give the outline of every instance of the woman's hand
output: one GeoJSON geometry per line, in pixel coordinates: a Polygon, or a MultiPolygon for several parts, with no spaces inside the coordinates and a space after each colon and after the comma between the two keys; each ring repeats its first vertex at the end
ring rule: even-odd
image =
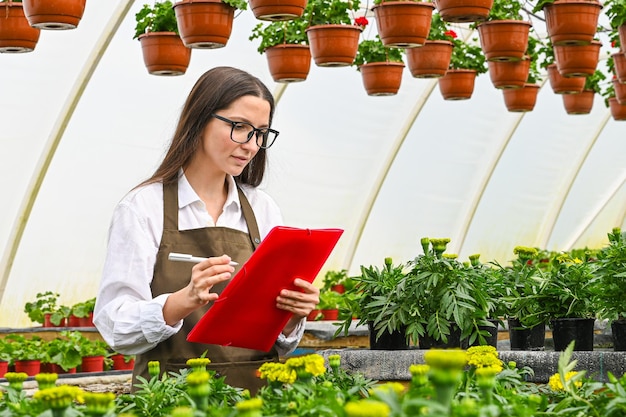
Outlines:
{"type": "Polygon", "coordinates": [[[198,308],[212,301],[217,300],[218,294],[210,291],[217,284],[230,279],[235,268],[229,265],[231,258],[225,254],[221,256],[209,258],[193,266],[190,282],[186,287],[170,295],[165,302],[163,309],[163,315],[165,320],[168,325],[173,325],[186,317],[192,312],[198,308]]]}
{"type": "Polygon", "coordinates": [[[294,279],[294,285],[302,290],[300,291],[295,291],[284,289],[282,290],[276,300],[276,304],[277,308],[291,312],[293,315],[288,322],[283,330],[283,334],[288,335],[293,331],[302,318],[307,317],[312,310],[314,310],[319,302],[319,289],[307,281],[299,278],[294,279]]]}

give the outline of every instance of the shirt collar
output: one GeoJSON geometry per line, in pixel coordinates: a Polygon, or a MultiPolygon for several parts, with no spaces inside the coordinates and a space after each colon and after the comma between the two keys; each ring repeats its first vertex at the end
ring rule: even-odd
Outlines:
{"type": "MultiPolygon", "coordinates": [[[[179,197],[179,209],[180,209],[198,201],[203,202],[190,185],[183,171],[181,170],[178,181],[179,197]]],[[[228,183],[228,193],[226,201],[224,205],[225,208],[234,203],[238,208],[240,205],[239,198],[235,181],[231,175],[227,175],[226,179],[228,183]]]]}

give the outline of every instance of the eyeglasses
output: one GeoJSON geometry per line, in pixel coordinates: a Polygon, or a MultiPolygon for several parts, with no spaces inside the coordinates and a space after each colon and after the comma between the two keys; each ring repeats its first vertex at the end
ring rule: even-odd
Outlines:
{"type": "Polygon", "coordinates": [[[211,116],[227,123],[231,123],[231,132],[230,137],[232,141],[240,144],[244,144],[248,142],[256,135],[256,143],[259,148],[266,149],[271,147],[279,134],[278,131],[268,128],[257,128],[250,124],[251,123],[233,121],[224,117],[213,113],[211,116]]]}

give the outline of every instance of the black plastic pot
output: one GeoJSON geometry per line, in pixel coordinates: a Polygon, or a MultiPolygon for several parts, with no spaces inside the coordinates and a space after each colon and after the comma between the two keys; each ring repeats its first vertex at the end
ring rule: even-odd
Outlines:
{"type": "Polygon", "coordinates": [[[619,319],[611,323],[611,327],[614,347],[614,351],[619,351],[621,352],[626,351],[626,319],[619,319]]]}
{"type": "Polygon", "coordinates": [[[382,333],[380,337],[376,339],[377,332],[373,328],[373,323],[368,322],[369,336],[370,350],[403,350],[410,349],[409,345],[406,340],[406,336],[404,331],[395,331],[391,333],[386,331],[382,333]]]}
{"type": "Polygon", "coordinates": [[[593,349],[595,319],[591,318],[559,318],[551,321],[552,333],[555,351],[562,351],[566,349],[570,342],[574,341],[574,351],[592,351],[593,349]]]}
{"type": "MultiPolygon", "coordinates": [[[[488,331],[490,335],[484,339],[486,340],[483,346],[492,346],[497,348],[498,334],[498,327],[499,325],[498,320],[488,319],[494,326],[479,326],[479,329],[488,331]]],[[[466,349],[472,346],[480,346],[481,344],[478,338],[470,345],[467,340],[461,340],[461,348],[466,349]]]]}
{"type": "Polygon", "coordinates": [[[424,350],[434,348],[457,348],[461,347],[461,332],[459,328],[455,325],[451,327],[451,333],[448,337],[447,343],[440,340],[432,337],[427,334],[422,337],[420,337],[418,342],[419,348],[424,350]]]}
{"type": "Polygon", "coordinates": [[[511,350],[518,350],[541,351],[545,350],[545,323],[540,324],[531,328],[523,327],[518,319],[514,318],[508,318],[508,326],[510,345],[511,350]]]}

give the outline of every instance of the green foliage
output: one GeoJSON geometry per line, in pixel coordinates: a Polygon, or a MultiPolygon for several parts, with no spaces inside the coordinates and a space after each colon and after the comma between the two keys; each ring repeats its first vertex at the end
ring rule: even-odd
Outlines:
{"type": "Polygon", "coordinates": [[[344,295],[332,290],[325,290],[321,291],[319,297],[320,301],[317,308],[321,310],[327,310],[338,309],[345,304],[344,299],[344,295]]]}
{"type": "Polygon", "coordinates": [[[346,24],[350,25],[352,22],[350,13],[359,10],[360,6],[360,0],[349,1],[337,0],[309,0],[302,17],[301,18],[308,22],[310,26],[329,24],[346,24]]]}
{"type": "Polygon", "coordinates": [[[344,286],[345,289],[349,289],[353,287],[354,283],[352,279],[347,275],[347,270],[343,269],[344,270],[336,271],[330,270],[326,272],[322,282],[322,291],[328,290],[332,290],[336,286],[344,286]]]}
{"type": "Polygon", "coordinates": [[[85,301],[74,304],[71,308],[71,314],[77,317],[81,318],[85,318],[89,316],[94,310],[96,301],[95,297],[85,301]]]}
{"type": "Polygon", "coordinates": [[[258,23],[253,29],[249,40],[260,39],[261,41],[257,51],[262,54],[268,48],[282,44],[289,44],[304,45],[308,44],[308,38],[305,31],[308,25],[308,21],[301,19],[296,19],[288,21],[280,21],[268,23],[258,23]]]}
{"type": "Polygon", "coordinates": [[[243,10],[247,10],[247,6],[248,2],[245,0],[221,0],[225,3],[235,8],[236,9],[243,10]]]}
{"type": "Polygon", "coordinates": [[[584,90],[590,90],[594,91],[597,95],[602,93],[602,83],[606,78],[605,74],[597,68],[593,74],[585,78],[584,90]]]}
{"type": "Polygon", "coordinates": [[[33,336],[29,338],[19,334],[10,334],[6,336],[5,341],[10,344],[10,353],[13,364],[14,361],[29,360],[34,360],[47,361],[47,351],[44,347],[44,342],[42,338],[38,336],[33,336]]]}
{"type": "Polygon", "coordinates": [[[533,13],[536,13],[543,10],[543,9],[547,4],[551,4],[554,3],[555,0],[538,0],[536,4],[534,6],[532,10],[533,13]]]}
{"type": "Polygon", "coordinates": [[[435,12],[432,16],[430,29],[428,37],[428,40],[442,40],[453,41],[453,39],[457,37],[457,34],[453,31],[450,30],[446,22],[441,18],[440,14],[435,12]]]}
{"type": "Polygon", "coordinates": [[[482,74],[487,72],[488,70],[483,52],[480,46],[476,43],[477,39],[474,39],[474,43],[468,43],[456,37],[453,41],[453,49],[449,69],[464,69],[475,70],[477,74],[482,74]]]}
{"type": "Polygon", "coordinates": [[[487,18],[487,21],[500,20],[523,20],[521,13],[523,7],[523,3],[518,0],[495,0],[487,18]]]}
{"type": "Polygon", "coordinates": [[[609,19],[610,23],[612,29],[616,30],[620,26],[626,24],[626,0],[607,0],[604,4],[603,10],[606,15],[609,19]]]}
{"type": "Polygon", "coordinates": [[[599,286],[602,290],[598,294],[597,303],[600,317],[612,321],[626,317],[626,232],[622,232],[620,228],[614,228],[608,235],[610,243],[598,252],[597,267],[594,273],[598,278],[599,282],[599,286]]]}
{"type": "Polygon", "coordinates": [[[540,80],[542,75],[540,70],[541,64],[539,61],[539,52],[543,46],[543,44],[537,37],[533,36],[529,36],[526,54],[530,62],[529,72],[527,80],[527,83],[535,84],[540,80]]]}
{"type": "Polygon", "coordinates": [[[139,12],[135,14],[136,23],[134,39],[147,32],[172,32],[179,33],[177,23],[175,12],[173,8],[173,3],[169,0],[162,1],[156,1],[153,6],[145,4],[139,12]]]}
{"type": "Polygon", "coordinates": [[[55,315],[51,317],[51,322],[56,325],[60,324],[63,318],[67,317],[66,310],[68,308],[63,308],[59,305],[58,301],[60,294],[50,291],[36,294],[36,300],[25,303],[24,312],[27,314],[31,321],[38,323],[44,323],[44,318],[46,314],[55,315]]]}
{"type": "Polygon", "coordinates": [[[403,58],[404,49],[385,47],[377,34],[374,40],[364,40],[359,43],[357,53],[352,65],[357,67],[357,68],[364,64],[379,62],[402,62],[403,58]]]}
{"type": "Polygon", "coordinates": [[[76,332],[62,331],[60,336],[48,342],[46,346],[49,362],[58,365],[66,371],[78,367],[82,361],[82,357],[80,340],[76,335],[81,333],[76,332]]]}

